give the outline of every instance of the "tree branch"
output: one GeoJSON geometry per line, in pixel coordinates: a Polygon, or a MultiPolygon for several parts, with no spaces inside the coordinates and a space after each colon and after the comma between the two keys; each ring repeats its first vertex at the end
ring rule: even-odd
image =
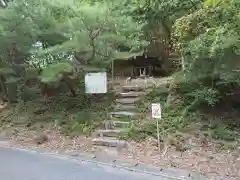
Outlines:
{"type": "Polygon", "coordinates": [[[89,32],[90,44],[91,45],[93,49],[92,54],[89,60],[86,61],[94,60],[93,59],[95,58],[96,50],[95,44],[95,40],[99,35],[103,29],[106,23],[106,20],[108,15],[106,15],[105,21],[100,28],[97,29],[94,35],[93,36],[94,31],[88,28],[87,28],[89,32]]]}

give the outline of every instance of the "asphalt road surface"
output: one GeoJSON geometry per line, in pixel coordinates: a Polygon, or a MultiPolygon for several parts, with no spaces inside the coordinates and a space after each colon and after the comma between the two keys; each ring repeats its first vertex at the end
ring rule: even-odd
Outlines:
{"type": "Polygon", "coordinates": [[[141,173],[129,171],[112,167],[84,161],[74,161],[67,158],[62,158],[59,156],[53,156],[45,154],[34,152],[2,147],[0,147],[0,179],[3,180],[170,180],[165,178],[157,176],[141,173]]]}

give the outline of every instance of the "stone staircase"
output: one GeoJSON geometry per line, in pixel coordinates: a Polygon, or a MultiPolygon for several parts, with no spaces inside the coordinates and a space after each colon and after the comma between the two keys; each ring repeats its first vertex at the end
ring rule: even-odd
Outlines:
{"type": "Polygon", "coordinates": [[[137,116],[137,114],[136,109],[137,111],[136,103],[140,98],[141,94],[142,96],[144,92],[144,87],[140,85],[134,84],[130,84],[126,85],[115,87],[116,98],[115,103],[114,111],[108,113],[109,117],[109,119],[104,121],[103,122],[99,130],[98,128],[94,133],[95,138],[92,141],[93,144],[97,146],[101,146],[114,147],[122,149],[123,148],[127,148],[127,141],[123,140],[120,140],[117,138],[119,134],[125,131],[132,126],[132,124],[131,119],[132,119],[137,116]]]}

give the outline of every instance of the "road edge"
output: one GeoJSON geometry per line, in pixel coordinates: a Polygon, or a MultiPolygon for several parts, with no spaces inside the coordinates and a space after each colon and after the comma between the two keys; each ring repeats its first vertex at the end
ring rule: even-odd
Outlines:
{"type": "Polygon", "coordinates": [[[131,160],[127,161],[127,160],[116,159],[112,159],[108,157],[100,155],[97,155],[89,153],[64,153],[52,152],[37,148],[32,148],[30,149],[22,147],[17,147],[13,146],[7,141],[0,141],[0,147],[19,151],[23,151],[29,153],[36,153],[47,156],[52,156],[50,157],[61,159],[73,161],[76,163],[80,163],[85,162],[92,163],[100,165],[109,166],[134,172],[142,173],[165,178],[176,180],[206,180],[208,179],[204,177],[199,174],[194,172],[190,172],[183,170],[175,168],[163,168],[157,167],[147,164],[141,163],[131,160]]]}

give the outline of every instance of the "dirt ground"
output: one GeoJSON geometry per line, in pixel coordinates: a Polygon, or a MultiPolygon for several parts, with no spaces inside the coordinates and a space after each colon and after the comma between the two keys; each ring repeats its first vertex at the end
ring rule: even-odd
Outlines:
{"type": "Polygon", "coordinates": [[[167,151],[164,148],[160,153],[157,145],[157,141],[151,138],[142,143],[130,142],[128,148],[117,151],[115,148],[97,147],[92,145],[90,137],[77,137],[72,139],[62,136],[58,132],[51,130],[47,130],[43,133],[48,137],[42,142],[38,142],[37,137],[44,132],[39,133],[22,130],[15,131],[15,135],[11,135],[7,138],[12,146],[28,148],[37,148],[53,152],[64,153],[72,152],[79,153],[87,152],[95,154],[98,153],[104,153],[109,156],[116,157],[116,159],[128,160],[133,159],[145,163],[163,167],[174,167],[199,172],[203,175],[207,176],[209,179],[216,180],[226,179],[231,180],[240,180],[240,148],[235,144],[228,145],[220,143],[202,142],[195,138],[188,138],[189,149],[184,152],[177,151],[175,147],[170,147],[167,151]]]}

